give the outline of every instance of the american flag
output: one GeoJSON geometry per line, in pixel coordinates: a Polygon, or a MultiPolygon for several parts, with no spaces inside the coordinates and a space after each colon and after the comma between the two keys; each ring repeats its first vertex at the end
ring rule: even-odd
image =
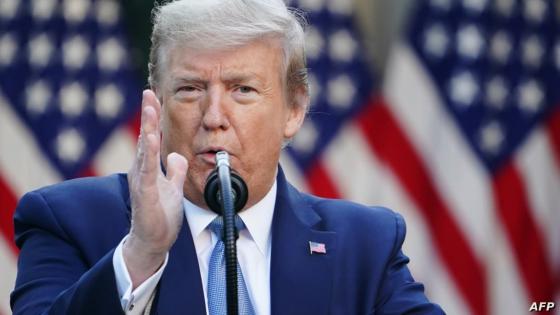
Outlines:
{"type": "MultiPolygon", "coordinates": [[[[450,314],[526,314],[532,301],[558,301],[560,261],[560,116],[560,54],[559,21],[556,1],[534,0],[519,1],[505,0],[490,1],[468,0],[458,1],[432,0],[419,2],[411,19],[406,37],[395,46],[383,90],[383,96],[371,110],[371,119],[380,114],[383,126],[368,128],[374,150],[386,164],[410,203],[410,207],[399,207],[415,213],[422,228],[417,228],[420,237],[429,240],[433,264],[426,258],[425,265],[419,268],[424,273],[433,297],[443,303],[450,314]],[[388,141],[392,140],[391,150],[380,146],[375,141],[388,141]],[[385,134],[370,134],[382,127],[385,134]]],[[[409,238],[409,252],[414,257],[421,246],[413,233],[409,238]]]]}
{"type": "MultiPolygon", "coordinates": [[[[368,204],[384,204],[403,214],[409,228],[404,250],[411,258],[410,266],[416,278],[426,284],[427,294],[450,314],[527,314],[532,301],[558,301],[560,254],[560,111],[557,89],[560,63],[557,8],[552,0],[444,0],[416,1],[407,32],[393,50],[383,86],[376,85],[354,22],[355,8],[351,0],[292,0],[289,4],[308,11],[307,53],[309,60],[312,105],[305,125],[281,159],[288,178],[303,189],[328,197],[341,197],[368,204]]],[[[110,0],[0,0],[0,232],[0,306],[0,314],[9,314],[8,297],[15,279],[17,251],[12,241],[12,212],[19,197],[27,191],[76,176],[99,175],[128,170],[134,155],[141,81],[131,68],[129,44],[123,29],[121,2],[110,0]]]]}
{"type": "Polygon", "coordinates": [[[415,1],[406,32],[392,48],[383,83],[374,89],[364,61],[364,51],[357,40],[351,17],[350,1],[301,1],[297,4],[310,12],[309,52],[313,101],[309,118],[289,151],[284,164],[293,166],[289,178],[301,178],[301,187],[322,195],[346,198],[368,204],[383,204],[403,213],[408,225],[408,235],[403,249],[411,258],[410,266],[417,279],[425,283],[428,296],[451,314],[527,314],[533,301],[559,301],[560,240],[560,46],[558,9],[555,1],[535,0],[430,0],[415,1]]]}
{"type": "Polygon", "coordinates": [[[323,243],[321,243],[309,241],[310,254],[325,254],[327,253],[325,244],[323,243]]]}

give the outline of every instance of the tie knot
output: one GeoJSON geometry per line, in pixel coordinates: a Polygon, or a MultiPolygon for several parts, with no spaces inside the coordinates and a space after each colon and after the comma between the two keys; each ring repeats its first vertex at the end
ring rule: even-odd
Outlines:
{"type": "MultiPolygon", "coordinates": [[[[208,228],[217,236],[221,239],[222,238],[223,230],[223,216],[217,216],[208,226],[208,228]]],[[[246,227],[241,218],[237,215],[235,215],[234,218],[235,222],[235,226],[236,226],[238,231],[240,231],[246,228],[246,227]]]]}

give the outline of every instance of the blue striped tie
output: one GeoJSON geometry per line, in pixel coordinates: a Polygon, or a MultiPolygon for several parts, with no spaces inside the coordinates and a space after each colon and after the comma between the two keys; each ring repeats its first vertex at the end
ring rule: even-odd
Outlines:
{"type": "MultiPolygon", "coordinates": [[[[224,249],[224,242],[222,241],[223,221],[223,217],[219,216],[211,222],[208,227],[218,238],[218,242],[216,244],[211,255],[210,259],[208,277],[208,303],[209,315],[227,315],[226,283],[224,249]]],[[[239,315],[255,315],[242,274],[239,263],[237,263],[238,303],[239,315]]],[[[245,229],[245,225],[239,216],[235,215],[235,221],[238,231],[245,229]]]]}

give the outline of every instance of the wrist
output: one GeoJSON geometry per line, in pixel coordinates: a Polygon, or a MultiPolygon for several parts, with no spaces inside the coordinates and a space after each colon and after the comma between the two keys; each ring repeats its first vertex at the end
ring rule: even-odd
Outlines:
{"type": "Polygon", "coordinates": [[[157,250],[147,245],[143,245],[142,241],[137,238],[133,235],[129,234],[122,247],[122,255],[133,285],[133,290],[136,288],[147,279],[157,272],[157,271],[162,265],[165,260],[167,254],[167,250],[157,250]]]}
{"type": "Polygon", "coordinates": [[[155,238],[147,238],[140,236],[136,233],[133,227],[127,236],[123,246],[125,246],[130,250],[143,256],[143,258],[149,259],[164,256],[168,252],[171,245],[168,245],[169,241],[163,237],[155,238]]]}

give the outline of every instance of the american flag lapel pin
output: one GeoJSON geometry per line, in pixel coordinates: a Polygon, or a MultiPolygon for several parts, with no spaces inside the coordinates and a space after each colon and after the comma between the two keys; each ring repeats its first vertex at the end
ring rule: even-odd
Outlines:
{"type": "Polygon", "coordinates": [[[316,254],[326,254],[326,247],[324,243],[315,242],[309,241],[309,245],[310,253],[311,255],[316,254]]]}

